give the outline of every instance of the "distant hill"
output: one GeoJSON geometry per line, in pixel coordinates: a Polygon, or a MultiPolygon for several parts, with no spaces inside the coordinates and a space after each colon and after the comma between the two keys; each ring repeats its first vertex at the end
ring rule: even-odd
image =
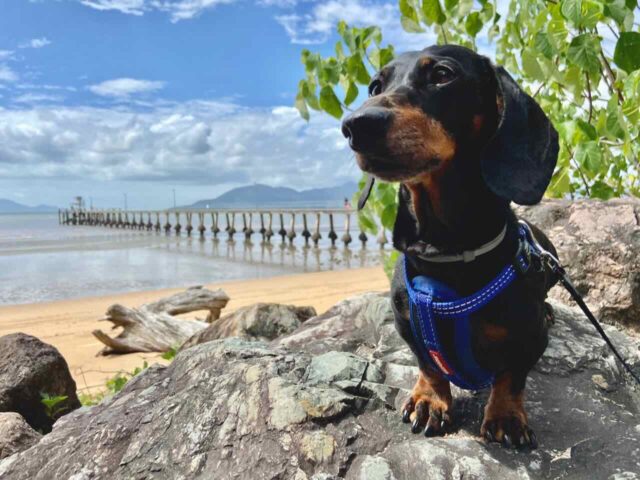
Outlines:
{"type": "Polygon", "coordinates": [[[55,212],[59,209],[53,206],[47,205],[38,205],[33,207],[25,205],[6,199],[0,199],[0,213],[44,213],[55,212]]]}
{"type": "Polygon", "coordinates": [[[334,187],[312,189],[300,191],[286,187],[275,187],[259,184],[235,188],[215,198],[197,201],[186,208],[240,207],[267,206],[342,206],[345,197],[350,200],[357,189],[357,183],[353,182],[334,187]]]}

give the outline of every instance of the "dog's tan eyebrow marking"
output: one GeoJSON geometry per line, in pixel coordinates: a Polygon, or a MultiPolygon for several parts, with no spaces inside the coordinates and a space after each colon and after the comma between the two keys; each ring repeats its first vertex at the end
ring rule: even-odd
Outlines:
{"type": "Polygon", "coordinates": [[[425,56],[426,57],[421,57],[418,62],[420,66],[421,67],[425,67],[433,63],[433,59],[431,57],[425,56]]]}

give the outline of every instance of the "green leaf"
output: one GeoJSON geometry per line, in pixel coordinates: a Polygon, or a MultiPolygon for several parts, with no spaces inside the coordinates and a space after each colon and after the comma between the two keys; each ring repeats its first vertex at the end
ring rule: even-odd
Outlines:
{"type": "Polygon", "coordinates": [[[378,229],[377,225],[367,212],[368,208],[359,212],[358,213],[358,220],[360,228],[364,231],[369,233],[376,234],[378,229]]]}
{"type": "Polygon", "coordinates": [[[587,122],[581,119],[577,119],[576,124],[578,128],[583,135],[585,139],[590,140],[597,140],[597,132],[595,127],[587,122]]]}
{"type": "Polygon", "coordinates": [[[554,52],[554,48],[552,44],[547,33],[543,32],[537,32],[534,38],[534,48],[539,52],[543,54],[546,58],[551,59],[554,52]]]}
{"type": "Polygon", "coordinates": [[[596,180],[591,187],[591,193],[592,197],[598,198],[604,200],[608,200],[613,197],[615,193],[614,189],[607,184],[599,180],[596,180]]]}
{"type": "Polygon", "coordinates": [[[301,93],[298,93],[295,100],[295,107],[303,118],[308,121],[310,117],[306,102],[305,102],[304,98],[301,93]]]}
{"type": "Polygon", "coordinates": [[[620,111],[617,102],[615,98],[612,98],[613,101],[610,101],[607,108],[605,126],[606,132],[610,138],[615,139],[623,139],[625,136],[625,132],[621,125],[620,111]]]}
{"type": "Polygon", "coordinates": [[[614,55],[614,61],[621,69],[629,73],[640,68],[640,33],[634,32],[622,32],[616,44],[614,55]]]}
{"type": "Polygon", "coordinates": [[[625,4],[625,0],[608,0],[604,6],[604,15],[616,21],[619,25],[623,24],[627,15],[628,11],[625,4]]]}
{"type": "Polygon", "coordinates": [[[569,169],[565,168],[561,168],[552,178],[549,189],[553,196],[557,197],[561,197],[567,193],[571,190],[570,184],[570,180],[569,169]]]}
{"type": "Polygon", "coordinates": [[[424,30],[419,23],[411,18],[401,15],[401,25],[406,32],[411,33],[420,33],[424,32],[424,30]]]}
{"type": "Polygon", "coordinates": [[[339,120],[342,116],[343,112],[342,107],[339,100],[335,94],[331,86],[327,85],[321,88],[319,103],[321,108],[326,112],[339,120]]]}
{"type": "Polygon", "coordinates": [[[600,69],[600,63],[598,55],[600,48],[600,38],[592,34],[582,34],[575,37],[571,42],[567,51],[567,57],[570,62],[591,74],[598,74],[600,69]]]}
{"type": "Polygon", "coordinates": [[[549,36],[549,40],[550,42],[556,50],[563,50],[566,40],[568,33],[564,20],[560,19],[555,19],[550,21],[547,28],[547,32],[549,36]]]}
{"type": "Polygon", "coordinates": [[[472,12],[466,17],[465,22],[465,29],[468,34],[473,38],[481,31],[483,24],[479,12],[472,12]]]}
{"type": "Polygon", "coordinates": [[[349,74],[359,83],[364,85],[368,85],[370,81],[370,76],[367,71],[366,67],[363,62],[361,55],[357,53],[348,58],[347,64],[347,69],[349,74]]]}
{"type": "Polygon", "coordinates": [[[319,104],[315,94],[315,84],[312,89],[312,87],[308,81],[302,80],[299,83],[299,91],[302,95],[308,106],[315,110],[320,110],[319,104]]]}
{"type": "Polygon", "coordinates": [[[602,154],[597,142],[593,141],[579,143],[575,151],[575,158],[577,162],[587,170],[593,174],[598,173],[602,165],[602,154]]]}
{"type": "Polygon", "coordinates": [[[371,61],[375,68],[379,70],[391,61],[394,57],[393,47],[385,47],[387,48],[374,49],[370,55],[371,61]]]}
{"type": "Polygon", "coordinates": [[[452,12],[458,4],[459,0],[444,0],[445,9],[449,12],[452,12]]]}
{"type": "Polygon", "coordinates": [[[589,29],[594,28],[602,17],[604,10],[603,4],[595,0],[561,0],[560,5],[562,15],[576,27],[579,28],[589,29]]]}
{"type": "Polygon", "coordinates": [[[385,206],[381,216],[381,222],[383,227],[389,230],[393,229],[397,213],[397,209],[395,203],[385,206]]]}
{"type": "Polygon", "coordinates": [[[439,0],[422,0],[422,10],[424,15],[427,20],[428,24],[434,24],[440,25],[446,21],[446,16],[443,11],[441,6],[439,0]]]}
{"type": "Polygon", "coordinates": [[[522,64],[524,72],[527,76],[535,80],[541,81],[545,80],[545,76],[534,54],[533,54],[528,50],[524,50],[522,53],[522,64]]]}
{"type": "Polygon", "coordinates": [[[351,104],[357,97],[359,92],[357,87],[354,82],[349,82],[349,85],[346,92],[344,102],[347,106],[351,104]]]}

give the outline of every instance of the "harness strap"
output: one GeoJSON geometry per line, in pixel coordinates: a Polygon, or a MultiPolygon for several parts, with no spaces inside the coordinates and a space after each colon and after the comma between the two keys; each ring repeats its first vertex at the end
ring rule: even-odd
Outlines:
{"type": "Polygon", "coordinates": [[[436,368],[449,380],[461,388],[472,390],[478,390],[493,384],[494,374],[480,367],[473,356],[471,328],[469,316],[487,305],[510,285],[520,272],[526,272],[532,263],[531,257],[537,255],[535,247],[529,240],[526,229],[519,227],[520,245],[514,263],[507,266],[487,285],[477,292],[469,296],[461,298],[449,288],[430,278],[430,285],[435,285],[438,290],[421,290],[415,287],[408,273],[409,264],[405,254],[404,269],[405,282],[410,301],[410,322],[413,335],[419,345],[422,361],[436,368]],[[438,328],[436,318],[449,318],[453,323],[454,342],[457,364],[464,367],[464,374],[454,367],[454,363],[447,357],[438,335],[438,328]]]}

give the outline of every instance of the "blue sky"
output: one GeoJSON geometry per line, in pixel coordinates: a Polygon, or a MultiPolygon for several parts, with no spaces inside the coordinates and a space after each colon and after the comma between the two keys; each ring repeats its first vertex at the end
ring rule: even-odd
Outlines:
{"type": "Polygon", "coordinates": [[[338,121],[316,114],[307,125],[291,107],[298,80],[304,72],[298,58],[303,47],[326,53],[333,51],[335,23],[341,18],[355,24],[379,24],[386,38],[400,50],[425,46],[433,42],[429,35],[407,35],[400,29],[396,0],[365,0],[3,0],[0,21],[0,197],[29,204],[44,203],[65,206],[75,194],[91,197],[96,206],[119,206],[126,191],[131,208],[162,208],[172,203],[172,188],[177,190],[179,204],[217,195],[235,186],[256,182],[305,188],[334,185],[360,177],[339,130],[338,121]]]}

